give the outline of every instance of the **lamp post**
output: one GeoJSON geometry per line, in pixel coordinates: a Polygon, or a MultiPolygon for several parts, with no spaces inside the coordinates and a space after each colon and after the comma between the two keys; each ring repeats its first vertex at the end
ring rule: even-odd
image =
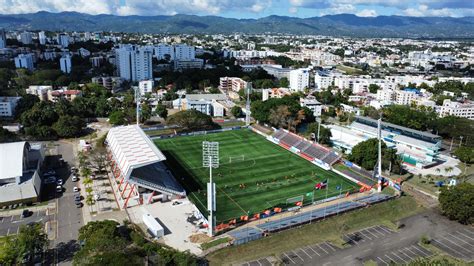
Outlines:
{"type": "Polygon", "coordinates": [[[219,168],[219,142],[213,142],[203,141],[202,145],[203,145],[202,149],[203,161],[203,167],[209,167],[209,183],[207,183],[207,207],[209,212],[208,223],[208,235],[212,237],[214,232],[213,233],[214,227],[214,213],[216,210],[216,188],[215,184],[212,179],[212,168],[219,168]]]}

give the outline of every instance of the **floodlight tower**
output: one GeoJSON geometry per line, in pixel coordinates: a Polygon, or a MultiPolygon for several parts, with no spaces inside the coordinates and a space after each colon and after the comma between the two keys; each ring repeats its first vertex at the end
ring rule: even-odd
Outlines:
{"type": "Polygon", "coordinates": [[[250,124],[250,95],[252,87],[252,83],[251,82],[247,82],[246,87],[247,98],[246,105],[246,118],[245,123],[246,121],[246,126],[249,126],[250,124]]]}
{"type": "Polygon", "coordinates": [[[139,125],[140,111],[140,103],[141,97],[139,87],[134,87],[135,96],[136,106],[136,124],[139,125]]]}
{"type": "Polygon", "coordinates": [[[202,153],[203,155],[203,167],[209,167],[209,183],[207,183],[207,207],[209,212],[208,223],[208,235],[212,237],[214,232],[213,231],[215,222],[213,215],[216,210],[216,188],[215,184],[212,179],[212,168],[219,168],[219,142],[213,142],[203,141],[202,153]]]}
{"type": "Polygon", "coordinates": [[[382,188],[382,144],[382,137],[381,122],[381,118],[379,118],[378,121],[378,155],[377,168],[378,186],[378,192],[381,192],[382,188]]]}

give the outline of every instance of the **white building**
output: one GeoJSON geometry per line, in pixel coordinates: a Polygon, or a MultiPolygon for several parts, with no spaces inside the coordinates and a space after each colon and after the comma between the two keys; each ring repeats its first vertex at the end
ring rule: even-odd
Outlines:
{"type": "Polygon", "coordinates": [[[46,35],[44,31],[42,31],[38,33],[38,38],[39,42],[41,45],[45,45],[47,40],[46,35]]]}
{"type": "Polygon", "coordinates": [[[322,112],[322,105],[319,101],[318,102],[314,96],[310,96],[306,98],[300,98],[300,106],[302,107],[306,107],[310,109],[315,117],[320,117],[322,112]]]}
{"type": "Polygon", "coordinates": [[[28,32],[23,32],[21,33],[20,33],[19,37],[19,41],[24,44],[27,45],[32,44],[32,33],[28,32]]]}
{"type": "Polygon", "coordinates": [[[288,80],[290,79],[290,75],[291,69],[287,68],[284,68],[280,65],[261,65],[261,68],[265,70],[268,74],[272,75],[278,79],[287,78],[288,80]]]}
{"type": "Polygon", "coordinates": [[[57,42],[61,47],[66,48],[69,46],[69,36],[67,34],[61,33],[63,34],[58,34],[57,37],[57,42]]]}
{"type": "Polygon", "coordinates": [[[22,97],[0,97],[0,117],[12,117],[14,114],[17,103],[21,98],[22,97]]]}
{"type": "Polygon", "coordinates": [[[225,94],[187,94],[183,104],[186,110],[194,109],[201,112],[214,117],[223,117],[225,114],[225,109],[224,105],[218,102],[224,102],[228,100],[225,94]]]}
{"type": "Polygon", "coordinates": [[[67,55],[63,55],[60,59],[60,68],[62,72],[68,74],[70,73],[72,68],[71,57],[69,54],[65,54],[67,55]]]}
{"type": "Polygon", "coordinates": [[[413,90],[399,90],[385,89],[381,89],[376,92],[378,93],[377,94],[376,99],[379,101],[389,103],[393,103],[401,105],[410,105],[415,102],[420,98],[417,92],[413,90]]]}
{"type": "Polygon", "coordinates": [[[34,70],[33,58],[33,54],[29,53],[30,54],[20,54],[14,59],[15,61],[15,67],[18,68],[24,68],[29,70],[32,71],[34,70]]]}
{"type": "Polygon", "coordinates": [[[302,91],[309,86],[309,70],[307,69],[298,69],[294,70],[290,70],[290,77],[289,81],[290,85],[290,89],[295,92],[302,91]]]}
{"type": "Polygon", "coordinates": [[[115,50],[116,56],[116,64],[120,77],[126,80],[137,81],[148,80],[153,78],[152,74],[152,56],[153,52],[150,48],[133,46],[134,45],[125,45],[115,50]]]}
{"type": "Polygon", "coordinates": [[[195,58],[197,59],[192,59],[186,60],[188,59],[180,60],[174,60],[173,63],[173,69],[176,71],[181,71],[187,69],[200,69],[202,68],[204,64],[204,60],[203,59],[195,58]]]}
{"type": "Polygon", "coordinates": [[[174,60],[190,60],[195,59],[195,47],[193,46],[189,46],[185,44],[181,44],[174,46],[175,54],[174,60]]]}
{"type": "Polygon", "coordinates": [[[231,91],[238,92],[242,89],[244,89],[244,91],[247,87],[247,82],[244,80],[240,78],[236,77],[221,77],[219,81],[219,89],[226,91],[231,91]]]}
{"type": "Polygon", "coordinates": [[[6,48],[6,35],[4,29],[0,29],[0,49],[6,48]]]}
{"type": "Polygon", "coordinates": [[[139,82],[139,87],[140,95],[144,96],[147,93],[151,93],[153,92],[154,82],[153,80],[144,80],[139,82]]]}
{"type": "Polygon", "coordinates": [[[449,116],[453,116],[465,118],[469,119],[474,120],[474,103],[471,102],[467,103],[452,102],[450,99],[445,99],[439,111],[440,116],[442,117],[449,116]]]}

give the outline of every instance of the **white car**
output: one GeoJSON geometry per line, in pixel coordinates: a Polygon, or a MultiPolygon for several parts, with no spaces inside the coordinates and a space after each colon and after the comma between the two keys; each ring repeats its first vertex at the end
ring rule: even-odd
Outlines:
{"type": "Polygon", "coordinates": [[[100,199],[100,195],[99,194],[95,194],[94,196],[94,200],[96,200],[96,201],[100,199]]]}
{"type": "Polygon", "coordinates": [[[80,189],[79,188],[75,186],[73,189],[73,192],[79,192],[80,189]]]}
{"type": "Polygon", "coordinates": [[[71,177],[71,179],[73,182],[77,182],[78,181],[78,177],[74,175],[71,177]]]}
{"type": "Polygon", "coordinates": [[[63,192],[63,187],[60,185],[59,184],[56,188],[56,191],[59,193],[63,192]]]}
{"type": "Polygon", "coordinates": [[[61,179],[57,179],[57,183],[56,181],[57,185],[58,185],[62,186],[63,184],[63,180],[61,179]]]}

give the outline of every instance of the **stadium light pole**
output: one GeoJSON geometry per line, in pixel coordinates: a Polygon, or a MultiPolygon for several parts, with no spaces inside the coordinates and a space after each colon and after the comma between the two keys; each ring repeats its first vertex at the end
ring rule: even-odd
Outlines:
{"type": "Polygon", "coordinates": [[[246,119],[245,117],[246,126],[249,126],[250,124],[250,94],[252,86],[252,84],[251,82],[247,82],[246,87],[247,96],[246,107],[246,119]]]}
{"type": "Polygon", "coordinates": [[[136,124],[139,125],[140,109],[140,92],[139,87],[135,87],[134,90],[135,94],[136,108],[136,124]]]}
{"type": "Polygon", "coordinates": [[[207,207],[209,212],[208,223],[208,235],[212,237],[214,232],[214,213],[216,210],[216,188],[215,184],[212,179],[212,168],[219,168],[219,142],[213,142],[203,141],[202,145],[203,145],[202,149],[203,161],[203,167],[209,167],[209,183],[207,183],[207,207]]]}

